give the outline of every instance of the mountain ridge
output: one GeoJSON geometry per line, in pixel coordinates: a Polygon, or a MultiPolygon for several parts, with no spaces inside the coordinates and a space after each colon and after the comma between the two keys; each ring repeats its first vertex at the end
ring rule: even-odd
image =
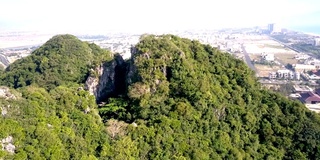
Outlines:
{"type": "MultiPolygon", "coordinates": [[[[4,106],[11,105],[7,109],[8,114],[0,119],[0,128],[5,128],[0,135],[1,138],[13,137],[13,144],[16,148],[13,154],[0,150],[0,157],[10,158],[35,159],[138,159],[317,159],[320,155],[320,119],[319,115],[310,111],[300,102],[289,100],[279,94],[266,90],[258,83],[253,71],[248,68],[245,63],[208,45],[202,44],[198,41],[183,38],[173,35],[146,35],[142,36],[139,43],[132,48],[132,58],[125,61],[118,55],[112,56],[101,50],[98,46],[80,42],[71,35],[61,35],[50,40],[41,48],[33,53],[29,59],[15,62],[11,68],[3,72],[2,84],[8,84],[22,94],[19,100],[0,99],[0,103],[4,106]],[[72,54],[80,55],[87,58],[80,58],[82,64],[89,64],[86,68],[78,71],[76,78],[72,79],[68,77],[54,74],[50,71],[60,68],[64,69],[64,65],[37,72],[37,64],[35,60],[46,57],[72,54]],[[51,81],[34,81],[27,83],[29,77],[23,75],[31,75],[35,73],[40,77],[47,74],[51,77],[60,77],[61,83],[56,84],[51,81]],[[45,138],[44,133],[56,141],[49,143],[45,138]],[[96,50],[96,55],[81,50],[90,48],[92,51],[96,50]],[[68,44],[69,39],[79,45],[72,45],[68,44]],[[9,129],[11,125],[16,126],[16,130],[9,129]],[[25,85],[16,85],[17,80],[25,85]],[[54,146],[59,146],[59,149],[53,149],[54,146]]],[[[62,56],[63,62],[68,62],[67,57],[62,56]]],[[[62,74],[67,72],[58,72],[62,74]]]]}

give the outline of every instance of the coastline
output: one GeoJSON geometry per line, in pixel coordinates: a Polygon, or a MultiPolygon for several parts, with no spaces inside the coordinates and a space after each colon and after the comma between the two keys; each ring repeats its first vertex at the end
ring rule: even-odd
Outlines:
{"type": "Polygon", "coordinates": [[[311,36],[320,37],[320,34],[307,32],[303,32],[303,33],[311,36]]]}
{"type": "Polygon", "coordinates": [[[302,26],[298,27],[289,27],[286,29],[293,31],[300,32],[304,34],[308,34],[307,35],[320,37],[320,26],[302,26]]]}

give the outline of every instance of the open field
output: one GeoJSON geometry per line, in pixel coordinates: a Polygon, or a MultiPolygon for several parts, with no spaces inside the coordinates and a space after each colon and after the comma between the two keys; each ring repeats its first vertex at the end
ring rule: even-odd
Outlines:
{"type": "Polygon", "coordinates": [[[279,49],[283,49],[287,51],[292,51],[288,48],[287,48],[280,44],[264,44],[263,47],[270,48],[279,49]]]}
{"type": "MultiPolygon", "coordinates": [[[[292,53],[272,53],[270,54],[274,54],[275,60],[279,61],[282,65],[285,65],[289,63],[292,64],[297,64],[298,62],[298,60],[294,58],[296,54],[292,53]]],[[[249,54],[250,59],[253,60],[260,60],[261,58],[261,54],[249,54]]]]}
{"type": "Polygon", "coordinates": [[[289,64],[287,63],[294,64],[298,63],[298,60],[294,58],[295,56],[295,54],[279,53],[277,54],[275,54],[275,59],[277,60],[284,65],[289,64]]]}
{"type": "Polygon", "coordinates": [[[270,72],[273,72],[278,70],[282,68],[278,66],[273,66],[271,67],[270,65],[266,65],[256,64],[253,66],[255,66],[257,70],[257,75],[258,73],[259,77],[268,77],[270,72]]]}
{"type": "Polygon", "coordinates": [[[288,53],[295,54],[295,51],[293,51],[276,41],[273,40],[268,37],[262,36],[257,36],[253,37],[248,38],[250,39],[243,40],[245,41],[244,44],[246,51],[250,54],[259,54],[264,53],[269,54],[269,53],[273,54],[282,53],[288,53]]]}
{"type": "Polygon", "coordinates": [[[272,40],[267,37],[259,36],[255,36],[257,37],[251,37],[245,40],[244,45],[247,52],[248,53],[251,60],[261,60],[261,54],[273,54],[275,58],[276,61],[281,62],[282,66],[276,66],[278,65],[270,66],[272,65],[254,64],[254,65],[257,71],[257,75],[260,77],[268,77],[270,72],[275,72],[279,70],[279,69],[283,69],[283,67],[289,63],[291,64],[295,64],[299,61],[294,58],[294,57],[297,53],[294,51],[287,48],[281,44],[276,41],[272,40]]]}
{"type": "Polygon", "coordinates": [[[250,59],[253,60],[260,60],[261,58],[261,54],[249,54],[250,59]]]}
{"type": "MultiPolygon", "coordinates": [[[[281,63],[283,66],[279,66],[275,65],[274,66],[259,64],[254,64],[257,70],[257,75],[258,73],[259,77],[268,77],[269,73],[271,72],[275,72],[280,69],[284,69],[283,68],[284,65],[285,67],[288,63],[293,64],[295,64],[299,61],[294,58],[295,54],[281,53],[277,53],[279,54],[275,54],[275,60],[281,63]]],[[[258,54],[249,54],[250,58],[253,60],[258,60],[262,57],[258,54]]]]}
{"type": "Polygon", "coordinates": [[[293,54],[297,53],[289,49],[282,46],[279,46],[271,44],[246,44],[245,47],[247,52],[251,54],[255,54],[268,53],[276,54],[279,53],[283,53],[293,54]]]}

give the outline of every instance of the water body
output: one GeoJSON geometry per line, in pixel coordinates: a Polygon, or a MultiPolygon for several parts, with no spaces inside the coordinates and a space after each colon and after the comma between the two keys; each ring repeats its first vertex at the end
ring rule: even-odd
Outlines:
{"type": "Polygon", "coordinates": [[[304,26],[290,27],[290,29],[297,31],[298,31],[306,33],[320,34],[320,26],[316,25],[318,26],[304,26]]]}

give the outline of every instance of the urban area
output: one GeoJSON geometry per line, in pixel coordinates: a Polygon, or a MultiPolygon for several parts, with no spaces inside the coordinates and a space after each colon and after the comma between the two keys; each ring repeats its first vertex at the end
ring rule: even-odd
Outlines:
{"type": "MultiPolygon", "coordinates": [[[[288,30],[280,27],[276,24],[268,24],[268,25],[249,28],[235,29],[234,28],[217,30],[203,30],[173,31],[169,33],[182,37],[197,40],[203,43],[208,44],[234,56],[235,57],[244,61],[256,74],[261,84],[267,88],[285,94],[288,98],[297,99],[306,105],[306,107],[315,112],[320,112],[320,35],[311,34],[288,30]]],[[[26,32],[9,32],[0,34],[0,66],[5,68],[11,63],[20,58],[30,55],[33,51],[52,37],[52,35],[26,32]]],[[[76,35],[79,39],[95,43],[103,48],[122,55],[125,60],[131,57],[130,48],[139,41],[141,34],[113,33],[103,35],[76,35]]],[[[164,33],[151,33],[154,34],[166,34],[164,33]]]]}

